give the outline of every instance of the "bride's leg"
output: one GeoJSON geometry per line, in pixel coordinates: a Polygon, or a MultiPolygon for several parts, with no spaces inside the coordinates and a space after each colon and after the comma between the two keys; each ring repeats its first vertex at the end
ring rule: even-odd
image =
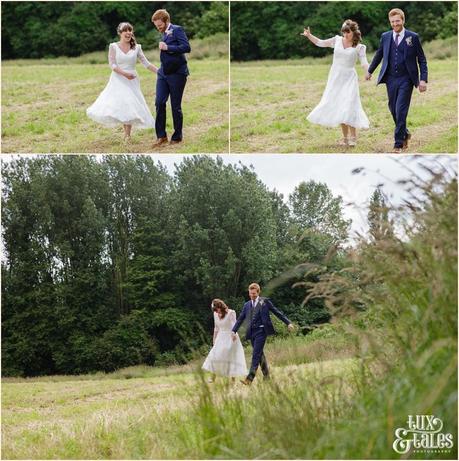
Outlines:
{"type": "Polygon", "coordinates": [[[341,126],[343,137],[338,143],[338,145],[343,146],[347,146],[348,144],[348,125],[344,124],[339,125],[341,126]]]}
{"type": "Polygon", "coordinates": [[[349,146],[353,147],[356,146],[356,128],[351,126],[349,126],[350,133],[349,142],[349,146]]]}
{"type": "Polygon", "coordinates": [[[129,140],[131,133],[132,125],[128,125],[124,124],[123,126],[124,130],[124,138],[125,140],[129,140]]]}

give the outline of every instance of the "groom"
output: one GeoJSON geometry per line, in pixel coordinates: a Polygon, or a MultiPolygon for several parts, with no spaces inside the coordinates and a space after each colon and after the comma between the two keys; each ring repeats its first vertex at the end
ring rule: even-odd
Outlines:
{"type": "Polygon", "coordinates": [[[427,61],[422,48],[419,37],[416,33],[404,28],[405,18],[404,13],[401,9],[395,8],[390,11],[388,15],[392,30],[382,34],[379,47],[367,71],[366,80],[370,80],[373,73],[383,59],[382,67],[379,74],[377,83],[386,83],[389,102],[389,108],[395,123],[394,142],[394,153],[400,153],[407,148],[411,135],[407,128],[406,123],[413,87],[418,87],[421,93],[427,91],[427,80],[428,74],[427,61]]]}
{"type": "Polygon", "coordinates": [[[183,115],[181,106],[182,98],[189,72],[185,55],[191,51],[188,39],[182,27],[180,26],[171,24],[169,13],[164,9],[159,9],[152,15],[152,21],[157,29],[162,35],[162,40],[159,44],[161,66],[157,74],[156,95],[155,103],[156,107],[156,111],[155,128],[157,139],[152,147],[158,147],[168,142],[166,130],[166,103],[170,95],[174,129],[170,144],[174,144],[182,142],[183,138],[182,130],[183,124],[183,115]]]}
{"type": "Polygon", "coordinates": [[[252,283],[249,287],[249,293],[250,301],[246,302],[241,313],[232,330],[232,339],[236,341],[236,333],[246,317],[249,319],[246,335],[246,339],[250,339],[253,347],[252,361],[248,376],[241,382],[246,385],[250,385],[254,379],[259,364],[265,379],[269,378],[269,372],[268,365],[263,350],[268,335],[273,335],[275,331],[268,312],[271,311],[288,326],[289,331],[293,330],[294,326],[286,316],[274,306],[269,299],[260,297],[260,286],[256,283],[252,283]]]}

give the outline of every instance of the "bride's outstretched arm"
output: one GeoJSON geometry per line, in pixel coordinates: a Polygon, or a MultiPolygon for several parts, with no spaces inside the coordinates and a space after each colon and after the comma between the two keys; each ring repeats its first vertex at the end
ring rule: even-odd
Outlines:
{"type": "Polygon", "coordinates": [[[335,39],[335,37],[329,38],[331,39],[322,40],[316,37],[310,32],[310,28],[309,27],[305,28],[304,27],[304,31],[301,35],[302,35],[306,37],[314,44],[319,47],[334,47],[335,39]]]}

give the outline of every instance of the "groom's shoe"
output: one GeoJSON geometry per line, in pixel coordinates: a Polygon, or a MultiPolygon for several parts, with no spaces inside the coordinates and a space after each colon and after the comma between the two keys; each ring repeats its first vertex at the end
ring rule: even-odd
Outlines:
{"type": "Polygon", "coordinates": [[[153,147],[159,147],[163,144],[164,144],[168,142],[168,138],[167,137],[163,137],[161,138],[157,138],[156,142],[153,143],[153,147]]]}
{"type": "Polygon", "coordinates": [[[171,139],[170,143],[171,145],[174,144],[178,144],[182,142],[183,140],[181,139],[177,140],[171,139]]]}
{"type": "Polygon", "coordinates": [[[402,148],[396,147],[395,146],[392,152],[393,153],[399,154],[402,153],[402,148]]]}
{"type": "Polygon", "coordinates": [[[251,380],[247,378],[244,378],[246,379],[240,381],[242,384],[250,386],[252,384],[252,380],[251,380]]]}
{"type": "Polygon", "coordinates": [[[412,136],[411,133],[407,133],[405,140],[404,140],[402,149],[404,150],[408,149],[409,146],[409,142],[412,136]]]}

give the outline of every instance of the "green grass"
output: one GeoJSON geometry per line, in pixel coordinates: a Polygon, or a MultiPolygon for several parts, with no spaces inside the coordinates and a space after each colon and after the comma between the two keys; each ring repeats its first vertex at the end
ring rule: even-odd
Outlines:
{"type": "Polygon", "coordinates": [[[358,360],[354,358],[327,360],[320,362],[306,363],[307,354],[295,364],[285,360],[284,345],[291,352],[302,344],[303,352],[307,352],[307,344],[313,342],[300,337],[271,341],[266,351],[271,360],[274,379],[269,385],[259,380],[249,389],[238,383],[232,384],[220,378],[211,389],[202,381],[199,369],[202,359],[178,368],[133,367],[110,374],[99,373],[95,375],[43,377],[30,379],[8,378],[2,382],[2,456],[9,459],[28,458],[34,459],[65,458],[97,459],[104,458],[132,459],[143,458],[189,458],[191,446],[197,441],[192,458],[204,456],[206,441],[202,436],[203,398],[216,398],[215,406],[244,403],[249,406],[275,388],[277,382],[291,382],[293,391],[301,380],[340,378],[341,382],[350,382],[354,373],[358,368],[358,360]]]}
{"type": "MultiPolygon", "coordinates": [[[[327,128],[312,124],[305,119],[318,103],[325,88],[332,58],[328,58],[280,61],[261,61],[246,63],[231,62],[231,152],[238,153],[250,152],[299,153],[335,153],[343,150],[335,144],[342,137],[340,128],[327,128]]],[[[457,59],[448,56],[444,59],[429,59],[429,81],[427,93],[421,94],[414,90],[408,120],[413,137],[408,153],[457,153],[457,59]]],[[[391,152],[393,144],[393,122],[387,106],[387,97],[385,85],[375,86],[377,72],[371,82],[365,82],[363,69],[358,68],[362,103],[370,121],[370,130],[359,130],[357,147],[346,149],[346,153],[376,153],[391,152]]],[[[438,56],[438,43],[431,45],[433,56],[438,56]]]]}
{"type": "MultiPolygon", "coordinates": [[[[101,126],[87,117],[85,111],[91,105],[108,82],[110,70],[106,61],[106,52],[100,52],[76,58],[63,58],[36,60],[23,60],[2,62],[2,153],[113,153],[128,152],[145,153],[154,152],[152,144],[156,137],[153,129],[143,130],[133,130],[131,146],[123,145],[123,127],[112,129],[101,126]]],[[[159,152],[189,153],[212,152],[219,153],[228,151],[228,61],[225,55],[228,41],[221,38],[218,42],[203,40],[199,42],[189,60],[190,76],[187,82],[183,99],[184,125],[184,144],[162,147],[159,152]]],[[[155,75],[138,65],[142,91],[154,116],[155,75]]],[[[170,105],[168,105],[167,131],[172,134],[172,119],[170,105]]],[[[152,63],[159,63],[157,52],[146,52],[152,63]]]]}

